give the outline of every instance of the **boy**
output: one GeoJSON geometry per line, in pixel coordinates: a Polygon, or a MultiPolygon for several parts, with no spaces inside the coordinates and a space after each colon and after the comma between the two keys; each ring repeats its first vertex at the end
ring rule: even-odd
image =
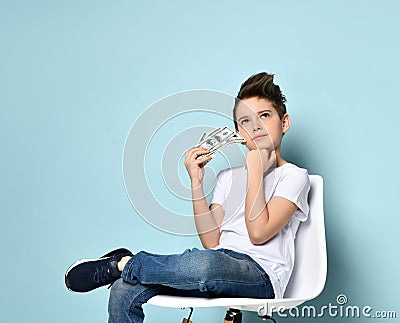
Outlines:
{"type": "Polygon", "coordinates": [[[246,140],[246,145],[249,151],[246,155],[246,166],[225,169],[218,174],[210,206],[206,203],[202,185],[205,164],[212,156],[198,157],[210,151],[203,148],[191,148],[186,153],[185,165],[191,180],[192,198],[196,228],[205,250],[192,249],[178,255],[158,255],[141,252],[134,255],[127,249],[118,249],[98,259],[80,261],[70,267],[65,276],[66,285],[71,291],[86,292],[108,284],[112,284],[109,303],[109,322],[143,322],[144,317],[142,305],[154,295],[161,294],[208,297],[231,297],[282,298],[293,268],[294,256],[294,238],[300,222],[306,220],[308,215],[307,198],[310,186],[307,171],[285,161],[280,152],[282,138],[290,126],[290,118],[286,112],[285,99],[278,85],[273,84],[273,76],[264,72],[252,76],[242,84],[233,111],[234,126],[246,140]]]}

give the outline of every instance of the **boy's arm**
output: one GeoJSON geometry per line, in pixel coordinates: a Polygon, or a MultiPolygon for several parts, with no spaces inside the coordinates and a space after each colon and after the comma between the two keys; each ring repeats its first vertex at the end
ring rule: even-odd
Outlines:
{"type": "Polygon", "coordinates": [[[210,160],[212,156],[198,158],[198,156],[209,152],[209,150],[202,148],[191,148],[186,153],[185,166],[189,174],[191,182],[192,199],[195,222],[198,233],[203,246],[207,249],[217,246],[219,243],[220,232],[219,227],[223,217],[222,207],[217,204],[212,204],[209,208],[205,198],[202,184],[204,172],[204,162],[210,160]]]}
{"type": "Polygon", "coordinates": [[[202,185],[198,183],[197,184],[192,182],[192,198],[194,215],[196,227],[199,237],[204,248],[208,249],[216,246],[219,244],[220,232],[219,228],[223,218],[224,214],[221,205],[217,204],[211,204],[209,208],[205,198],[202,185]]]}
{"type": "Polygon", "coordinates": [[[248,158],[248,172],[247,191],[245,205],[245,221],[250,239],[253,244],[261,244],[265,243],[273,237],[286,224],[297,209],[296,204],[282,197],[274,197],[267,203],[265,203],[264,188],[263,174],[266,168],[272,168],[272,164],[265,166],[254,156],[251,156],[255,158],[248,158]]]}

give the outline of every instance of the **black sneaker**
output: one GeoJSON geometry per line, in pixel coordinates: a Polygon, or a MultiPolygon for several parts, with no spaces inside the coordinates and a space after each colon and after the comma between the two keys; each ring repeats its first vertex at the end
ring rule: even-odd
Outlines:
{"type": "Polygon", "coordinates": [[[73,292],[88,292],[102,286],[114,283],[121,275],[117,265],[120,260],[125,256],[134,256],[129,250],[122,248],[112,251],[98,259],[84,259],[75,263],[69,267],[65,275],[65,283],[68,289],[73,292]]]}

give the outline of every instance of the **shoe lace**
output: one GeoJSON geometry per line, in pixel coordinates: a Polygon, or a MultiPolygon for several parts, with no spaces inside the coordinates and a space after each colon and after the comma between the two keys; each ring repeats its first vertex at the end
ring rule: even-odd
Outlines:
{"type": "Polygon", "coordinates": [[[99,283],[108,282],[111,280],[112,276],[109,266],[105,265],[102,265],[98,267],[97,266],[96,271],[93,277],[93,281],[96,283],[99,283]]]}

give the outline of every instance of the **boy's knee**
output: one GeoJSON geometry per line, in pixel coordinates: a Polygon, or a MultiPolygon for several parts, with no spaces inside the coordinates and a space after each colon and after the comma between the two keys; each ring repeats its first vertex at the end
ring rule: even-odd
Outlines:
{"type": "Polygon", "coordinates": [[[128,293],[129,293],[128,284],[121,279],[116,280],[111,287],[109,299],[108,310],[110,315],[114,315],[118,313],[125,312],[129,312],[130,305],[127,301],[129,300],[128,293]]]}
{"type": "Polygon", "coordinates": [[[197,265],[196,267],[198,271],[199,276],[203,279],[201,280],[207,281],[214,276],[215,271],[219,268],[220,264],[219,263],[219,259],[218,254],[217,254],[213,252],[205,252],[200,255],[199,254],[197,265]]]}
{"type": "Polygon", "coordinates": [[[130,321],[134,317],[142,317],[143,313],[141,306],[151,297],[157,294],[157,288],[147,286],[139,283],[137,284],[132,284],[127,282],[122,279],[118,279],[114,283],[111,288],[108,307],[109,315],[117,322],[121,321],[126,322],[130,321]]]}

